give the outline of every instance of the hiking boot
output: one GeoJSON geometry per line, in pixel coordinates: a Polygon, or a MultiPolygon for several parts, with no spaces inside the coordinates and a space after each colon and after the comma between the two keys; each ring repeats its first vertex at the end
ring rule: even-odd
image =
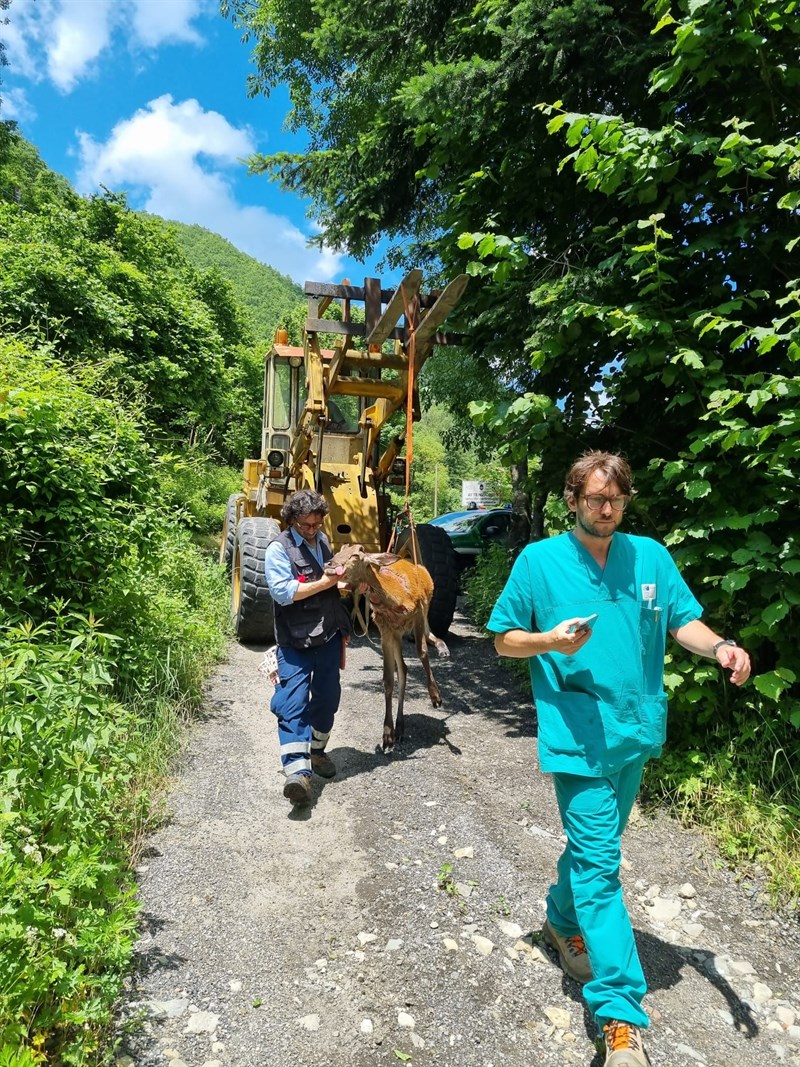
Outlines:
{"type": "Polygon", "coordinates": [[[557,951],[562,969],[578,983],[583,984],[591,980],[593,976],[583,937],[579,935],[575,935],[567,937],[562,936],[553,929],[547,919],[542,929],[542,934],[544,941],[557,951]]]}
{"type": "Polygon", "coordinates": [[[316,752],[312,751],[310,757],[312,771],[318,775],[326,779],[332,779],[337,774],[337,768],[333,762],[324,751],[316,752]]]}
{"type": "Polygon", "coordinates": [[[651,1067],[651,1062],[642,1042],[642,1031],[637,1026],[616,1020],[610,1020],[603,1028],[606,1050],[605,1067],[651,1067]]]}
{"type": "Polygon", "coordinates": [[[303,806],[309,804],[311,797],[311,779],[310,775],[293,774],[288,776],[283,791],[284,797],[288,799],[293,806],[303,806]]]}

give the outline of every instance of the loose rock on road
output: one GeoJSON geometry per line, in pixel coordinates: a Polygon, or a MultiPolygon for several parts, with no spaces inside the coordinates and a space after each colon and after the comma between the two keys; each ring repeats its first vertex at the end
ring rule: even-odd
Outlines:
{"type": "MultiPolygon", "coordinates": [[[[561,973],[539,938],[546,892],[563,842],[549,779],[536,768],[534,720],[530,701],[484,637],[459,615],[448,642],[452,659],[431,661],[445,704],[432,710],[413,645],[405,645],[409,669],[406,740],[392,755],[381,753],[383,700],[380,649],[362,638],[350,646],[338,719],[328,749],[340,772],[329,782],[315,777],[312,806],[293,811],[283,797],[275,722],[268,710],[270,684],[257,670],[264,651],[232,645],[228,661],[212,677],[198,722],[192,727],[171,796],[171,820],[150,840],[139,869],[142,922],[136,969],[120,1014],[120,1067],[377,1067],[401,1063],[455,1067],[601,1066],[604,1057],[594,1051],[595,1027],[582,1005],[579,988],[561,973]],[[128,1033],[128,1021],[145,1019],[128,1033]]],[[[622,876],[650,991],[644,1003],[653,1020],[647,1043],[654,1067],[800,1067],[800,946],[795,925],[772,913],[757,891],[719,866],[713,846],[667,819],[637,817],[625,835],[622,876]]]]}

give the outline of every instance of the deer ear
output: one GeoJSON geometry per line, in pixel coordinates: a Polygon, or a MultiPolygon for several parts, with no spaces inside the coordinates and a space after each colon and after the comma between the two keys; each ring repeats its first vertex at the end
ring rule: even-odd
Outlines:
{"type": "Polygon", "coordinates": [[[376,567],[383,567],[390,566],[398,561],[400,557],[391,553],[386,552],[382,553],[370,553],[365,556],[366,561],[376,567]]]}

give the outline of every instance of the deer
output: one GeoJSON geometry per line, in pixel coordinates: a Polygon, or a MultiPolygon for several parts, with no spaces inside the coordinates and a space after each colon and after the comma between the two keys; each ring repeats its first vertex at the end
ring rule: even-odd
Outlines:
{"type": "Polygon", "coordinates": [[[366,593],[381,640],[385,710],[383,734],[383,752],[402,741],[404,734],[404,704],[407,670],[402,651],[402,642],[404,634],[413,632],[419,657],[425,669],[431,703],[434,708],[441,706],[441,694],[432,674],[428,652],[428,644],[434,645],[440,657],[449,657],[449,651],[445,642],[431,633],[428,621],[428,610],[433,592],[433,582],[426,568],[409,560],[390,553],[371,553],[364,550],[362,544],[342,547],[324,566],[327,573],[340,575],[340,579],[349,587],[366,593]],[[395,673],[398,680],[398,703],[396,717],[392,716],[395,673]]]}

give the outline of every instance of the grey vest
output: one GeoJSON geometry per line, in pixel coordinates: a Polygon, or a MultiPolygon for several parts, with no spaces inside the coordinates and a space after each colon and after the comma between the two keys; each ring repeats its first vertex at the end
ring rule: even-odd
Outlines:
{"type": "MultiPolygon", "coordinates": [[[[344,634],[351,633],[350,619],[337,588],[333,587],[300,601],[283,606],[275,603],[274,608],[275,633],[278,645],[288,645],[298,649],[310,648],[324,644],[338,631],[344,634]]],[[[302,581],[312,581],[323,577],[323,570],[304,542],[297,546],[290,531],[286,530],[280,534],[278,539],[288,556],[294,577],[302,581]]],[[[320,531],[317,535],[323,560],[326,562],[333,556],[328,540],[320,531]]]]}

